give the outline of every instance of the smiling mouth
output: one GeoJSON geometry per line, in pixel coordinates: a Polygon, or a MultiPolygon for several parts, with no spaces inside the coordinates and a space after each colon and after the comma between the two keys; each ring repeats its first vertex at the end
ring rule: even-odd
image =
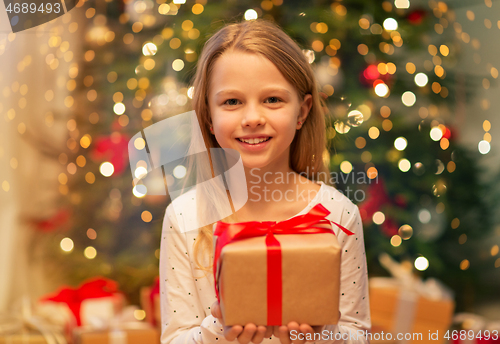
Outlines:
{"type": "Polygon", "coordinates": [[[243,139],[237,138],[238,141],[252,145],[254,145],[265,142],[269,141],[271,138],[272,137],[268,137],[264,139],[263,138],[257,139],[243,139]]]}

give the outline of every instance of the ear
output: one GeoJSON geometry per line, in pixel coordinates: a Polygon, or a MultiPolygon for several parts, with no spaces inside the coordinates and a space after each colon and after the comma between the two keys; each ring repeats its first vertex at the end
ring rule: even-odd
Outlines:
{"type": "Polygon", "coordinates": [[[301,125],[297,124],[297,129],[300,129],[309,114],[312,107],[312,95],[310,94],[306,94],[300,106],[300,111],[299,115],[297,119],[297,122],[301,122],[301,125]]]}

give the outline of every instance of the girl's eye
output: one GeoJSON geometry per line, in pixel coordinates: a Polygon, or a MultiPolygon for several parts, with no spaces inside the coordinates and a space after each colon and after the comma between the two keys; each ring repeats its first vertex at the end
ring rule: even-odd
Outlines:
{"type": "Polygon", "coordinates": [[[237,99],[230,99],[226,100],[223,104],[232,105],[236,105],[238,104],[233,102],[238,102],[238,100],[237,99]]]}
{"type": "Polygon", "coordinates": [[[281,99],[277,97],[270,97],[266,99],[271,100],[275,100],[273,101],[271,102],[273,103],[281,102],[281,99]]]}

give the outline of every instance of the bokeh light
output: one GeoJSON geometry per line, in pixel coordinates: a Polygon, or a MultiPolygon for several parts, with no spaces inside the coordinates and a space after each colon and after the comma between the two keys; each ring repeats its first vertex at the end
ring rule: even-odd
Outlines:
{"type": "Polygon", "coordinates": [[[426,258],[422,256],[415,259],[414,265],[417,270],[422,271],[426,270],[429,266],[429,262],[426,258]]]}

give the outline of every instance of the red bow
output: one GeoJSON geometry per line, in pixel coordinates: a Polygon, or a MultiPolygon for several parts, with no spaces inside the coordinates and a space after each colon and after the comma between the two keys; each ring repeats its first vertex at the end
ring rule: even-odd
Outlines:
{"type": "Polygon", "coordinates": [[[306,214],[298,216],[292,218],[281,222],[269,221],[260,222],[256,221],[237,223],[232,223],[218,222],[215,230],[214,235],[218,236],[216,244],[214,259],[214,274],[215,290],[218,301],[220,302],[218,286],[219,260],[220,254],[224,246],[233,242],[249,238],[261,236],[266,236],[267,258],[267,312],[268,325],[281,325],[282,295],[281,247],[279,242],[274,236],[274,234],[301,234],[334,233],[332,229],[321,227],[321,225],[333,223],[348,235],[355,234],[339,224],[324,218],[331,213],[322,204],[318,204],[306,214]]]}
{"type": "Polygon", "coordinates": [[[116,281],[103,278],[97,278],[84,283],[76,289],[66,287],[61,289],[56,295],[52,296],[43,297],[41,301],[53,301],[66,303],[74,315],[78,326],[81,326],[81,322],[80,311],[82,302],[87,299],[114,296],[118,291],[118,286],[116,281]]]}

